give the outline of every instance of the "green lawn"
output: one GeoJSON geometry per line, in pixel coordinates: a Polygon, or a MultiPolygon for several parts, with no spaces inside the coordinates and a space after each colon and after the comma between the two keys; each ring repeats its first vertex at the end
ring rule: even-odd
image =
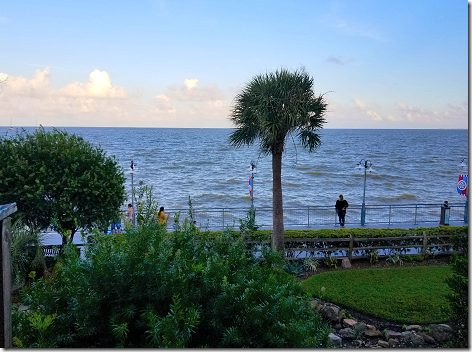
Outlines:
{"type": "Polygon", "coordinates": [[[443,322],[448,320],[447,314],[443,313],[441,307],[448,307],[448,302],[445,296],[452,291],[443,281],[453,273],[449,266],[420,266],[418,267],[404,267],[381,269],[347,270],[328,272],[313,276],[301,283],[304,288],[311,296],[322,298],[329,301],[367,314],[402,323],[414,323],[423,324],[443,322]]]}

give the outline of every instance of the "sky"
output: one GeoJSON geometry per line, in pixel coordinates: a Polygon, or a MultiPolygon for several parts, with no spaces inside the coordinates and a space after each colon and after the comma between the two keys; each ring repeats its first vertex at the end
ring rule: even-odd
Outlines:
{"type": "Polygon", "coordinates": [[[173,127],[232,128],[229,116],[236,96],[254,76],[283,68],[293,71],[303,68],[314,80],[315,95],[324,94],[328,107],[324,128],[399,128],[468,129],[468,26],[469,4],[462,0],[423,0],[401,1],[373,0],[227,0],[151,0],[39,1],[3,0],[0,11],[0,126],[111,127],[173,127]]]}

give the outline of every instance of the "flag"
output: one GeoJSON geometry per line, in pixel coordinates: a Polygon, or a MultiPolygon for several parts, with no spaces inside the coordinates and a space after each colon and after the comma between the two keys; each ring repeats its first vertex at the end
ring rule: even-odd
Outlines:
{"type": "Polygon", "coordinates": [[[461,195],[467,196],[468,194],[468,175],[460,175],[459,177],[457,189],[458,193],[461,195]]]}
{"type": "Polygon", "coordinates": [[[249,191],[251,199],[253,198],[253,179],[254,178],[250,177],[249,182],[249,191]]]}

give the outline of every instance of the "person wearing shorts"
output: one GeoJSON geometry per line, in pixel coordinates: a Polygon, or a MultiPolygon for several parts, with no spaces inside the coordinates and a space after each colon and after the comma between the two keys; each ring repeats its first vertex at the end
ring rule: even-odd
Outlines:
{"type": "Polygon", "coordinates": [[[117,233],[114,231],[116,230],[118,234],[119,233],[121,233],[121,225],[119,219],[116,219],[111,222],[111,230],[113,234],[117,233]]]}

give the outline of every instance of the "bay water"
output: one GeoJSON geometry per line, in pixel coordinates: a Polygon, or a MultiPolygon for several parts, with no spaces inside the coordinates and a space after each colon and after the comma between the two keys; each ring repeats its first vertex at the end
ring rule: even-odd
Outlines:
{"type": "MultiPolygon", "coordinates": [[[[451,204],[460,205],[465,204],[465,198],[457,193],[457,186],[459,174],[468,174],[468,169],[460,167],[461,159],[468,160],[468,130],[425,130],[325,129],[320,132],[322,144],[315,152],[310,153],[299,145],[295,136],[287,138],[282,168],[283,207],[333,206],[340,193],[352,205],[362,205],[364,185],[364,169],[355,168],[359,162],[367,160],[372,164],[372,172],[367,173],[365,195],[366,205],[441,204],[446,200],[451,204]]],[[[136,164],[133,179],[134,188],[141,181],[153,188],[158,204],[168,209],[187,209],[189,196],[195,210],[207,210],[225,208],[250,209],[251,199],[249,194],[250,162],[255,162],[257,172],[254,179],[254,204],[255,208],[272,206],[272,168],[270,155],[261,155],[257,145],[235,148],[230,145],[228,138],[233,129],[113,128],[65,127],[66,132],[79,135],[94,145],[99,146],[110,156],[115,157],[125,173],[127,198],[122,209],[130,202],[132,185],[130,169],[131,159],[136,164]]],[[[0,134],[9,136],[18,132],[21,128],[10,130],[6,127],[0,127],[0,134]]],[[[26,131],[33,132],[35,127],[24,127],[26,131]]]]}
{"type": "MultiPolygon", "coordinates": [[[[459,195],[456,189],[459,175],[468,173],[467,168],[460,168],[461,159],[468,159],[468,130],[395,130],[357,129],[325,129],[320,131],[322,145],[314,152],[310,153],[297,143],[296,136],[287,138],[282,168],[282,182],[284,207],[321,206],[334,204],[340,193],[351,204],[362,204],[364,181],[364,169],[357,169],[356,165],[362,160],[369,160],[372,164],[372,172],[367,173],[365,194],[366,204],[419,204],[442,203],[446,200],[453,204],[464,203],[466,198],[459,195]]],[[[189,195],[194,207],[199,209],[228,208],[249,208],[251,204],[249,192],[250,162],[255,161],[257,173],[254,179],[254,206],[259,207],[272,207],[272,172],[270,155],[260,155],[257,144],[236,149],[229,144],[228,139],[231,129],[114,128],[65,127],[66,132],[79,135],[91,143],[104,149],[109,156],[114,156],[125,173],[126,179],[127,204],[131,199],[131,183],[130,164],[132,159],[135,164],[134,187],[141,181],[154,187],[154,193],[160,206],[168,208],[187,208],[189,195]]],[[[0,133],[10,135],[19,130],[8,131],[8,127],[1,127],[0,133]]],[[[29,133],[35,130],[31,127],[24,127],[29,133]]]]}

